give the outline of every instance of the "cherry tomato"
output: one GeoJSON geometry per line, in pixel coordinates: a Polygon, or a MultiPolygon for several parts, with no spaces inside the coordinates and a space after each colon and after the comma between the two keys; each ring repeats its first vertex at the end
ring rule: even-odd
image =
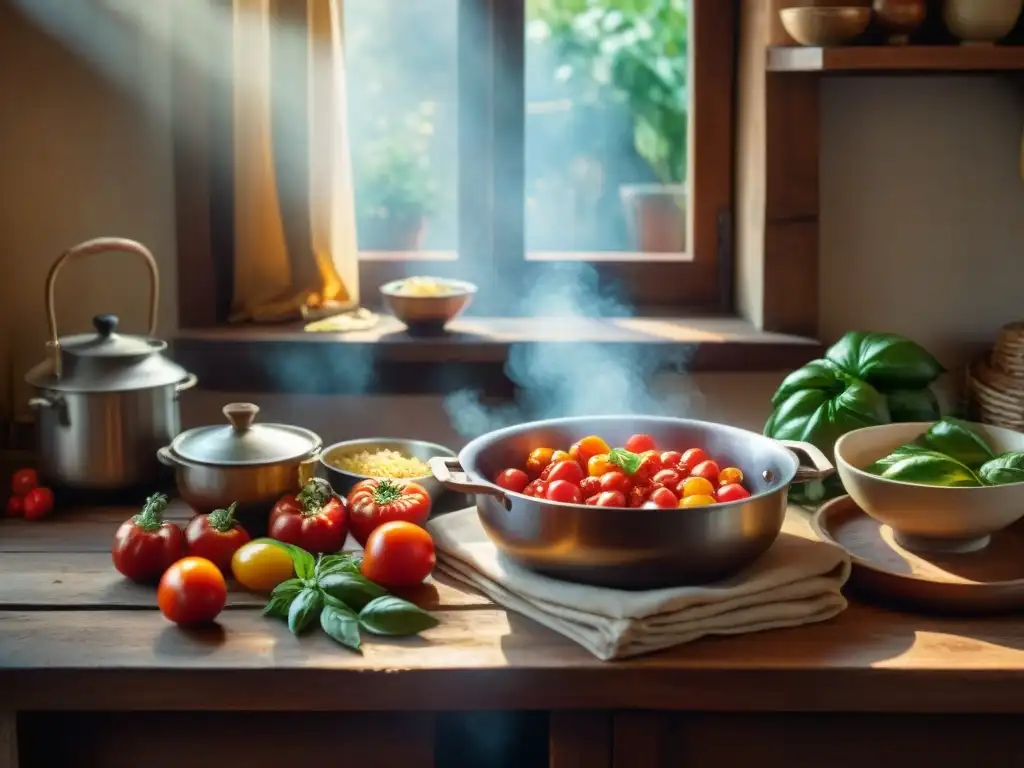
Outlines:
{"type": "Polygon", "coordinates": [[[579,485],[583,497],[588,499],[601,491],[601,480],[599,477],[589,476],[581,480],[579,485]]]}
{"type": "Polygon", "coordinates": [[[665,468],[677,468],[682,460],[682,454],[676,451],[665,451],[660,454],[661,465],[665,468]]]}
{"type": "Polygon", "coordinates": [[[679,505],[681,507],[699,507],[714,504],[715,500],[712,496],[704,495],[695,495],[691,496],[688,496],[680,500],[679,505]]]}
{"type": "Polygon", "coordinates": [[[708,455],[703,449],[697,448],[691,448],[683,453],[681,461],[677,468],[683,474],[689,475],[695,467],[702,462],[708,460],[708,455]]]}
{"type": "Polygon", "coordinates": [[[554,453],[554,449],[546,447],[539,447],[530,452],[526,462],[526,471],[536,478],[551,462],[554,453]]]}
{"type": "Polygon", "coordinates": [[[250,540],[250,536],[233,516],[237,504],[233,503],[226,509],[219,509],[209,514],[196,515],[187,525],[184,532],[190,555],[204,558],[212,562],[222,571],[226,571],[230,568],[233,556],[237,549],[250,540]]]}
{"type": "Polygon", "coordinates": [[[679,501],[677,497],[670,489],[663,487],[659,487],[652,491],[646,504],[652,504],[658,508],[677,508],[679,501]]]}
{"type": "Polygon", "coordinates": [[[627,502],[626,498],[620,491],[603,491],[596,497],[595,506],[612,507],[627,507],[627,502]]]}
{"type": "Polygon", "coordinates": [[[587,475],[592,476],[599,477],[608,472],[617,470],[618,466],[611,462],[608,454],[597,454],[590,457],[587,463],[587,475]]]}
{"type": "Polygon", "coordinates": [[[707,460],[698,464],[692,471],[690,476],[697,477],[701,477],[706,479],[714,485],[717,485],[719,470],[717,463],[711,460],[707,460]]]}
{"type": "Polygon", "coordinates": [[[365,546],[373,530],[384,523],[399,520],[420,526],[425,525],[431,510],[431,500],[428,492],[420,485],[408,482],[397,482],[370,478],[360,482],[351,491],[348,498],[349,524],[352,535],[360,545],[365,546]]]}
{"type": "Polygon", "coordinates": [[[679,485],[678,492],[680,497],[686,497],[699,495],[706,496],[714,496],[715,489],[712,483],[704,477],[698,477],[694,476],[686,479],[679,485]]]}
{"type": "Polygon", "coordinates": [[[576,504],[581,502],[582,497],[581,491],[578,486],[571,481],[563,480],[553,480],[548,486],[545,494],[545,498],[551,501],[576,504]]]}
{"type": "Polygon", "coordinates": [[[423,581],[434,568],[436,557],[433,539],[425,529],[408,521],[394,520],[375,528],[366,542],[361,569],[362,575],[371,581],[389,589],[415,586],[423,581]]]}
{"type": "Polygon", "coordinates": [[[6,507],[6,515],[9,517],[22,517],[24,514],[24,506],[23,499],[17,496],[13,496],[8,499],[6,507]]]}
{"type": "Polygon", "coordinates": [[[235,579],[248,590],[261,593],[269,593],[279,584],[293,577],[294,571],[292,559],[287,551],[271,542],[264,540],[256,540],[242,545],[233,555],[231,561],[231,571],[235,579]]]}
{"type": "Polygon", "coordinates": [[[544,498],[547,490],[547,482],[539,479],[537,479],[530,482],[523,492],[525,495],[537,498],[544,498]]]}
{"type": "Polygon", "coordinates": [[[514,468],[510,468],[502,471],[497,477],[495,483],[503,489],[518,493],[522,493],[530,481],[529,476],[522,470],[514,468]]]}
{"type": "Polygon", "coordinates": [[[584,472],[578,463],[572,459],[567,461],[561,461],[553,464],[547,475],[544,479],[551,483],[558,481],[566,481],[576,486],[584,478],[584,472]]]}
{"type": "Polygon", "coordinates": [[[631,476],[636,480],[651,480],[657,473],[663,469],[661,464],[660,453],[652,450],[640,454],[640,463],[637,469],[631,476]]]}
{"type": "Polygon", "coordinates": [[[560,450],[555,450],[552,455],[551,460],[552,463],[563,461],[575,460],[568,452],[560,450]]]}
{"type": "Polygon", "coordinates": [[[156,582],[171,565],[181,558],[185,551],[186,543],[184,535],[178,525],[162,520],[169,499],[164,494],[155,494],[147,499],[140,513],[121,524],[115,535],[112,550],[113,564],[120,573],[133,581],[142,582],[156,582]]]}
{"type": "Polygon", "coordinates": [[[167,619],[177,624],[187,626],[212,622],[219,614],[226,603],[227,587],[223,575],[211,561],[200,557],[186,557],[172,564],[161,578],[157,592],[157,602],[160,610],[167,619]]]}
{"type": "Polygon", "coordinates": [[[717,492],[717,500],[720,502],[727,502],[738,501],[749,497],[750,493],[741,485],[733,483],[721,486],[717,492]]]}
{"type": "Polygon", "coordinates": [[[587,466],[591,457],[601,454],[608,454],[612,448],[602,439],[596,436],[588,436],[573,444],[570,448],[569,454],[582,466],[587,466]]]}
{"type": "Polygon", "coordinates": [[[585,505],[595,506],[599,497],[599,494],[594,494],[594,495],[587,497],[585,501],[585,505]]]}
{"type": "Polygon", "coordinates": [[[718,484],[721,486],[733,484],[742,484],[744,476],[741,470],[735,467],[726,467],[719,472],[718,479],[718,484]]]}
{"type": "Polygon", "coordinates": [[[682,478],[677,470],[665,468],[659,471],[652,478],[653,482],[663,485],[670,488],[674,488],[681,482],[682,478]]]}
{"type": "MultiPolygon", "coordinates": [[[[271,513],[269,523],[269,537],[297,546],[313,554],[332,553],[342,549],[346,536],[346,501],[335,494],[325,479],[313,478],[296,495],[288,494],[278,501],[271,513]]],[[[369,479],[357,484],[353,491],[368,482],[379,482],[369,479]]]]}
{"type": "Polygon", "coordinates": [[[624,494],[628,492],[632,484],[627,476],[622,471],[610,471],[601,475],[599,481],[601,491],[617,491],[624,494]]]}
{"type": "Polygon", "coordinates": [[[14,495],[20,497],[26,496],[30,491],[39,486],[39,480],[36,470],[29,468],[24,468],[15,472],[12,477],[11,484],[11,488],[14,495]]]}
{"type": "Polygon", "coordinates": [[[630,490],[627,496],[627,503],[630,508],[639,508],[648,500],[655,487],[648,483],[636,483],[630,490]]]}
{"type": "Polygon", "coordinates": [[[26,520],[37,520],[46,516],[53,510],[54,504],[54,497],[53,493],[49,488],[41,487],[36,487],[29,491],[23,498],[23,513],[26,520]]]}
{"type": "Polygon", "coordinates": [[[639,454],[649,451],[655,450],[655,442],[652,436],[643,433],[633,435],[627,440],[624,447],[628,451],[639,454]]]}

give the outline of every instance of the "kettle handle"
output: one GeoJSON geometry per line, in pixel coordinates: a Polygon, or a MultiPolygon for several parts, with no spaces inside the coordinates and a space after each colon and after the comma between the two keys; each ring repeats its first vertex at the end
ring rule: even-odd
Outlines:
{"type": "Polygon", "coordinates": [[[54,374],[58,380],[62,375],[60,348],[54,299],[56,276],[67,261],[101,252],[120,251],[135,254],[142,258],[148,267],[150,288],[149,327],[146,335],[152,337],[156,331],[159,294],[159,275],[157,263],[151,252],[139,242],[124,238],[105,237],[86,241],[75,246],[64,252],[52,265],[47,276],[45,286],[45,305],[50,339],[46,345],[52,350],[54,374]]]}

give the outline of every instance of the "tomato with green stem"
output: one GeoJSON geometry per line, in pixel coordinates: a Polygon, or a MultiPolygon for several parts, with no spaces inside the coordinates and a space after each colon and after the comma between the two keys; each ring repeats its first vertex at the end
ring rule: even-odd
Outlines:
{"type": "Polygon", "coordinates": [[[332,553],[342,549],[347,534],[346,525],[345,500],[333,493],[330,485],[323,479],[313,478],[295,495],[288,494],[278,501],[271,513],[269,524],[269,537],[293,545],[315,554],[332,553]]]}
{"type": "Polygon", "coordinates": [[[186,544],[184,535],[178,525],[163,520],[163,514],[169,502],[165,494],[155,494],[147,498],[142,510],[119,527],[115,535],[112,550],[113,564],[120,573],[133,581],[142,582],[156,582],[168,568],[184,554],[186,544]]]}
{"type": "Polygon", "coordinates": [[[190,555],[204,558],[211,561],[222,571],[229,570],[234,552],[250,540],[250,536],[234,517],[237,503],[233,503],[226,509],[218,509],[208,514],[196,515],[187,525],[184,532],[190,555]]]}
{"type": "Polygon", "coordinates": [[[431,500],[428,492],[419,484],[385,479],[369,478],[356,484],[348,496],[349,520],[350,532],[359,544],[365,547],[370,536],[375,529],[388,522],[401,521],[422,527],[428,519],[431,509],[431,500]]]}

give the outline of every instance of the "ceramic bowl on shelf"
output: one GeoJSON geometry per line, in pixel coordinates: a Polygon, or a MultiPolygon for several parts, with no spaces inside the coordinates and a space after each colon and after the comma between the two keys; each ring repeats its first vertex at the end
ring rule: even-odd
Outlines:
{"type": "Polygon", "coordinates": [[[788,34],[802,46],[827,47],[846,45],[865,31],[870,23],[872,12],[870,8],[855,6],[832,6],[826,7],[815,6],[811,7],[795,7],[780,9],[779,13],[782,24],[788,34]]]}
{"type": "Polygon", "coordinates": [[[1009,34],[1014,28],[1024,9],[1024,0],[945,0],[943,7],[943,20],[950,33],[964,44],[990,45],[1009,34]]]}
{"type": "Polygon", "coordinates": [[[874,0],[872,7],[876,24],[887,34],[887,42],[891,45],[903,45],[909,42],[911,33],[915,32],[925,21],[928,9],[926,0],[874,0]]]}
{"type": "Polygon", "coordinates": [[[477,292],[477,287],[471,283],[455,279],[424,277],[410,277],[390,282],[380,287],[385,304],[394,316],[405,325],[411,335],[435,335],[443,333],[447,324],[465,310],[477,292]]]}
{"type": "MultiPolygon", "coordinates": [[[[932,427],[933,422],[909,422],[868,427],[853,431],[841,437],[835,444],[836,468],[847,492],[862,510],[876,520],[890,527],[900,545],[916,551],[974,551],[987,545],[992,534],[1005,528],[1024,517],[1024,483],[978,487],[944,487],[916,484],[885,478],[869,473],[865,469],[897,448],[915,439],[932,427]]],[[[980,435],[996,453],[1007,451],[1024,451],[1024,434],[1007,429],[971,423],[970,427],[980,435]]]]}

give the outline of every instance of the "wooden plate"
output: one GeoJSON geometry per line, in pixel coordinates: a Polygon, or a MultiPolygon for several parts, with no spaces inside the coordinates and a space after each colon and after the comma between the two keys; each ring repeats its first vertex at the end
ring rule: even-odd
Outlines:
{"type": "Polygon", "coordinates": [[[850,585],[870,597],[923,611],[953,614],[997,613],[1024,609],[1024,524],[1019,523],[993,535],[988,547],[971,553],[916,553],[903,549],[894,539],[892,529],[865,514],[849,496],[842,496],[823,505],[810,522],[820,538],[838,545],[850,554],[853,564],[850,585]]]}

